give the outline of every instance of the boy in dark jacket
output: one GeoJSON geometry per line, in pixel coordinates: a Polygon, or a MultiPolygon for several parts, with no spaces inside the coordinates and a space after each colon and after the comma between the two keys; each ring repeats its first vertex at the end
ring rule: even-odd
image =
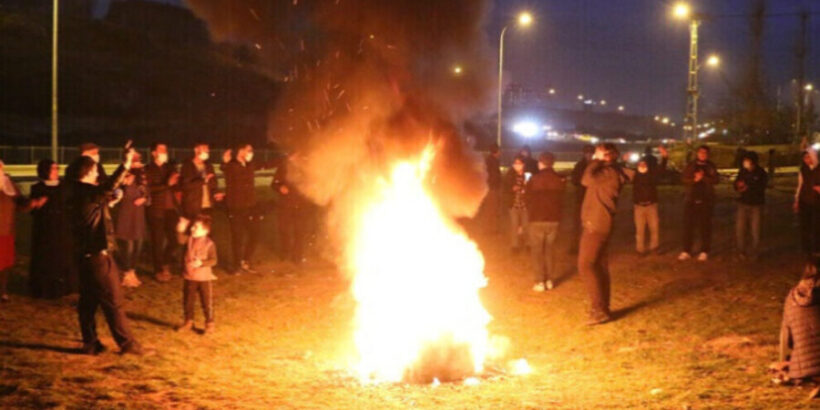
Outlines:
{"type": "Polygon", "coordinates": [[[646,253],[645,231],[648,227],[650,233],[649,252],[657,252],[659,248],[659,219],[657,186],[661,176],[665,173],[668,159],[668,152],[662,146],[660,150],[662,158],[660,165],[650,151],[645,157],[639,160],[633,182],[634,219],[636,231],[636,250],[641,256],[646,253]]]}
{"type": "Polygon", "coordinates": [[[213,282],[217,279],[213,272],[213,268],[217,263],[217,253],[215,244],[208,236],[211,230],[212,220],[210,216],[202,214],[196,217],[191,223],[189,231],[188,220],[182,217],[177,227],[180,243],[185,244],[183,304],[184,308],[184,323],[176,330],[193,330],[194,306],[198,294],[205,318],[205,333],[214,332],[213,294],[213,282]],[[190,232],[187,236],[186,232],[190,232]]]}
{"type": "Polygon", "coordinates": [[[209,158],[209,145],[205,143],[197,143],[194,147],[194,156],[182,164],[181,169],[180,181],[182,197],[181,205],[182,215],[190,220],[203,213],[210,213],[216,202],[221,200],[224,194],[218,192],[216,176],[212,164],[208,162],[209,158]]]}
{"type": "Polygon", "coordinates": [[[555,172],[553,168],[555,160],[553,153],[545,152],[539,156],[538,164],[539,172],[530,178],[526,185],[526,198],[529,221],[529,228],[530,250],[532,255],[535,283],[533,290],[537,292],[553,289],[552,279],[556,272],[553,246],[558,233],[559,223],[561,217],[565,184],[564,178],[555,172]]]}
{"type": "Polygon", "coordinates": [[[741,169],[734,182],[734,188],[739,194],[736,217],[736,231],[737,249],[739,258],[744,259],[748,256],[756,259],[759,250],[761,217],[765,200],[765,193],[768,183],[768,174],[759,166],[757,153],[749,151],[743,160],[741,169]],[[747,229],[751,237],[751,247],[747,249],[746,243],[747,229]]]}
{"type": "Polygon", "coordinates": [[[683,261],[691,259],[695,228],[699,229],[701,237],[701,251],[698,257],[698,261],[704,262],[708,260],[708,254],[711,249],[711,239],[712,217],[715,200],[714,186],[720,181],[716,166],[709,160],[710,150],[708,146],[703,145],[698,148],[695,160],[689,163],[682,173],[682,181],[685,186],[683,252],[678,256],[678,260],[683,261]]]}

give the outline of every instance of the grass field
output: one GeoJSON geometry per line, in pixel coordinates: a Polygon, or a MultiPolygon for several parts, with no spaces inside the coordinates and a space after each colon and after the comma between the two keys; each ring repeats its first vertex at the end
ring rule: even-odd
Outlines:
{"type": "MultiPolygon", "coordinates": [[[[565,223],[559,244],[562,249],[559,268],[567,274],[553,292],[533,294],[526,256],[510,256],[502,236],[476,236],[486,258],[489,284],[482,297],[492,316],[491,332],[510,338],[510,358],[525,357],[536,371],[528,376],[498,375],[482,379],[480,385],[444,384],[437,387],[412,385],[360,385],[350,374],[353,303],[345,279],[329,264],[314,260],[296,271],[273,258],[272,222],[266,224],[264,240],[259,251],[261,274],[233,276],[218,272],[216,304],[217,332],[211,335],[173,332],[181,317],[181,278],[162,285],[147,278],[143,287],[127,291],[127,306],[138,339],[158,352],[149,358],[121,357],[112,352],[93,358],[73,353],[80,345],[75,313],[66,302],[35,301],[24,295],[25,256],[13,277],[11,302],[0,306],[0,407],[135,408],[708,408],[809,408],[808,389],[773,386],[766,366],[776,359],[778,330],[783,298],[801,274],[795,218],[790,213],[791,187],[785,183],[770,191],[764,226],[764,255],[758,263],[733,261],[733,204],[726,184],[719,189],[723,199],[716,210],[715,258],[707,263],[678,263],[674,259],[679,249],[680,187],[662,188],[662,244],[665,254],[641,259],[632,253],[633,233],[629,211],[631,191],[625,189],[616,229],[612,263],[613,307],[619,320],[599,327],[584,328],[586,296],[568,252],[569,229],[565,223]]],[[[115,346],[99,316],[104,344],[115,346]]],[[[216,237],[224,237],[225,226],[216,226],[216,237]]],[[[26,235],[21,235],[21,253],[26,254],[26,235]]],[[[27,216],[22,216],[20,230],[28,229],[27,216]]]]}

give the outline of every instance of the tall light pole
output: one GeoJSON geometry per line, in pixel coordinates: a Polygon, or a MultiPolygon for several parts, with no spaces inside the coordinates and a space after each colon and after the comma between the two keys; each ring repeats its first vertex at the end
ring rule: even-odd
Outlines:
{"type": "Polygon", "coordinates": [[[673,10],[673,14],[675,18],[689,21],[690,37],[690,46],[688,64],[687,97],[686,110],[684,118],[684,139],[689,147],[697,134],[697,122],[699,90],[698,87],[698,71],[700,67],[698,61],[698,29],[701,22],[699,16],[693,14],[690,6],[686,3],[681,2],[676,4],[673,10]]]}
{"type": "MultiPolygon", "coordinates": [[[[503,90],[503,70],[504,48],[504,38],[509,25],[505,25],[501,31],[499,42],[498,86],[497,105],[497,144],[500,148],[502,144],[502,134],[503,90]]],[[[517,19],[517,24],[522,27],[527,27],[532,23],[533,19],[531,14],[527,12],[522,12],[517,19]]]]}
{"type": "Polygon", "coordinates": [[[59,162],[58,153],[58,46],[59,12],[59,0],[53,0],[52,55],[52,88],[51,111],[51,157],[54,162],[59,162]]]}

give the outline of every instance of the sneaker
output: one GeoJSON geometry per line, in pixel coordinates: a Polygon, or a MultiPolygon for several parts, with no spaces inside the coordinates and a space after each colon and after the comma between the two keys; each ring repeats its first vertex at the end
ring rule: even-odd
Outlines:
{"type": "Polygon", "coordinates": [[[552,281],[551,280],[547,280],[545,283],[545,286],[547,290],[551,290],[554,289],[554,285],[552,281]]]}
{"type": "Polygon", "coordinates": [[[193,328],[193,321],[189,320],[186,320],[182,325],[178,326],[175,330],[178,332],[187,331],[191,331],[193,328]]]}
{"type": "Polygon", "coordinates": [[[213,322],[207,322],[205,326],[204,333],[206,334],[210,334],[215,332],[215,323],[213,322]]]}
{"type": "Polygon", "coordinates": [[[97,341],[90,344],[84,344],[81,350],[83,354],[91,355],[95,356],[100,354],[106,351],[108,349],[101,342],[97,341]]]}
{"type": "Polygon", "coordinates": [[[163,270],[155,274],[155,279],[159,282],[165,283],[170,281],[172,277],[170,272],[166,269],[163,269],[163,270]]]}
{"type": "Polygon", "coordinates": [[[249,263],[245,261],[241,261],[240,264],[240,269],[246,272],[251,273],[257,273],[257,271],[253,269],[249,263]]]}
{"type": "Polygon", "coordinates": [[[691,259],[691,255],[687,252],[681,252],[678,257],[677,259],[680,261],[686,261],[690,259],[691,259]]]}
{"type": "Polygon", "coordinates": [[[708,254],[705,252],[701,252],[698,256],[697,260],[701,262],[704,262],[708,261],[708,254]]]}
{"type": "Polygon", "coordinates": [[[536,292],[544,292],[545,290],[545,283],[543,282],[539,282],[535,284],[532,289],[536,292]]]}
{"type": "Polygon", "coordinates": [[[138,278],[134,270],[130,270],[125,273],[122,282],[122,286],[134,288],[139,287],[142,283],[138,278]]]}

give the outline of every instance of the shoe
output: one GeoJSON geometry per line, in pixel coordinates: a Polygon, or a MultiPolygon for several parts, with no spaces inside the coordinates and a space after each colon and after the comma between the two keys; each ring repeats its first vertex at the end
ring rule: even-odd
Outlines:
{"type": "Polygon", "coordinates": [[[691,259],[691,255],[687,252],[681,252],[678,257],[678,261],[686,261],[690,259],[691,259]]]}
{"type": "Polygon", "coordinates": [[[107,351],[107,348],[101,342],[97,341],[90,344],[84,344],[80,351],[84,354],[95,356],[107,351]]]}
{"type": "Polygon", "coordinates": [[[138,278],[136,274],[135,270],[130,270],[125,273],[122,282],[122,286],[127,287],[134,288],[139,287],[142,283],[138,278]]]}
{"type": "Polygon", "coordinates": [[[587,326],[594,326],[603,324],[608,322],[612,320],[611,314],[600,312],[591,315],[589,319],[586,323],[587,326]]]}
{"type": "Polygon", "coordinates": [[[704,262],[708,261],[708,254],[705,252],[701,252],[698,256],[697,260],[701,262],[704,262]]]}
{"type": "Polygon", "coordinates": [[[128,354],[143,357],[152,356],[156,354],[156,350],[144,348],[136,342],[132,342],[121,348],[119,354],[124,355],[128,354]]]}
{"type": "Polygon", "coordinates": [[[538,282],[533,286],[532,290],[536,292],[544,292],[546,287],[544,282],[538,282]]]}
{"type": "Polygon", "coordinates": [[[168,282],[170,281],[172,277],[170,272],[166,269],[163,269],[163,270],[155,274],[155,279],[159,282],[163,283],[168,282]]]}
{"type": "Polygon", "coordinates": [[[552,281],[551,280],[547,280],[545,283],[545,286],[547,290],[551,290],[554,289],[554,285],[552,281]]]}
{"type": "Polygon", "coordinates": [[[215,332],[215,323],[213,322],[207,322],[205,326],[204,333],[206,334],[210,334],[215,332]]]}
{"type": "Polygon", "coordinates": [[[243,260],[243,261],[240,262],[240,269],[246,272],[251,273],[257,273],[257,271],[253,269],[249,263],[243,260]]]}
{"type": "Polygon", "coordinates": [[[186,320],[182,325],[178,326],[175,330],[178,332],[187,331],[191,331],[193,328],[193,321],[189,320],[186,320]]]}

